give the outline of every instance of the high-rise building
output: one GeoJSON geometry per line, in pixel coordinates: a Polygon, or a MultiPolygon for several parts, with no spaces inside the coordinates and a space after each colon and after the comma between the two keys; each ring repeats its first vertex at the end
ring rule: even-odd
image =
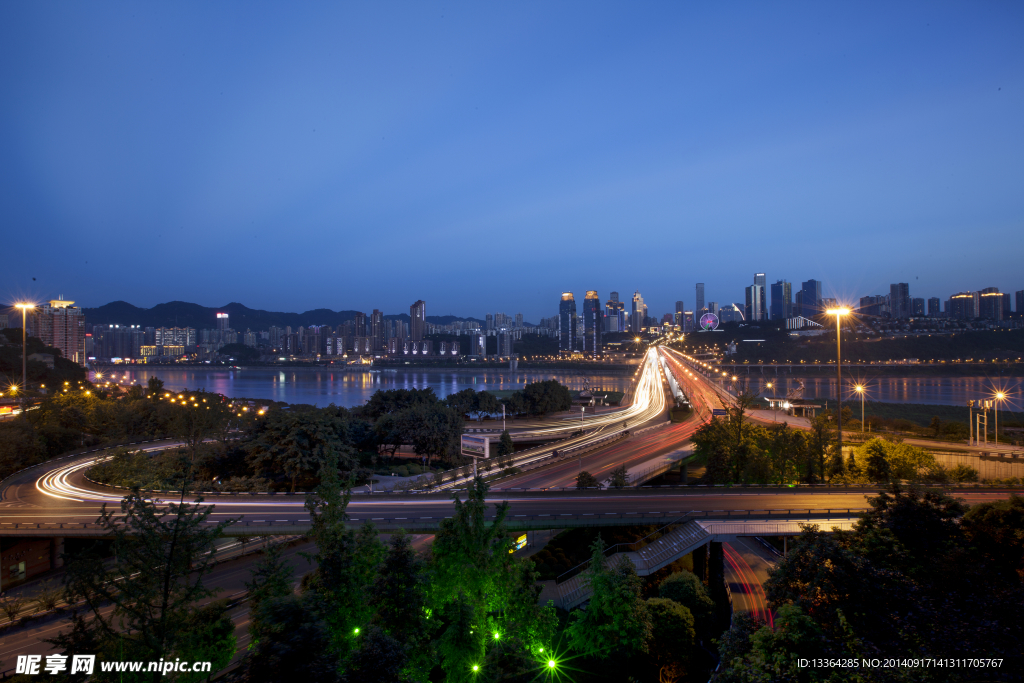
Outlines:
{"type": "Polygon", "coordinates": [[[610,297],[605,307],[604,331],[609,333],[626,331],[624,302],[619,301],[619,296],[617,292],[611,292],[610,297]]]}
{"type": "Polygon", "coordinates": [[[745,288],[745,316],[747,321],[758,321],[763,320],[763,289],[760,285],[754,284],[745,288]]]}
{"type": "Polygon", "coordinates": [[[603,324],[601,307],[601,303],[597,292],[593,290],[587,290],[583,304],[584,331],[583,348],[583,354],[590,356],[598,356],[602,350],[601,336],[603,324]]]}
{"type": "Polygon", "coordinates": [[[1009,319],[1011,315],[1011,297],[1009,293],[1003,293],[1003,319],[1009,319]]]}
{"type": "Polygon", "coordinates": [[[912,302],[909,293],[909,283],[895,283],[890,285],[890,296],[889,300],[890,308],[890,317],[898,319],[909,318],[912,314],[912,302]]]}
{"type": "Polygon", "coordinates": [[[768,306],[767,297],[768,293],[765,273],[755,273],[753,284],[760,286],[760,299],[758,303],[759,310],[757,320],[768,320],[768,306]]]}
{"type": "Polygon", "coordinates": [[[425,332],[425,302],[422,300],[417,300],[410,308],[410,339],[413,341],[419,341],[423,340],[425,332]]]}
{"type": "Polygon", "coordinates": [[[674,324],[682,328],[683,320],[683,313],[685,312],[685,308],[684,301],[675,301],[675,307],[674,324]]]}
{"type": "Polygon", "coordinates": [[[947,303],[946,309],[947,317],[955,319],[973,319],[979,316],[980,298],[980,292],[960,292],[951,296],[947,303]]]}
{"type": "Polygon", "coordinates": [[[357,312],[354,319],[354,326],[353,335],[356,337],[367,337],[366,321],[366,317],[365,313],[357,312]]]}
{"type": "Polygon", "coordinates": [[[810,317],[818,315],[821,310],[821,282],[812,279],[802,283],[801,290],[802,294],[800,309],[800,315],[804,317],[810,317]]]}
{"type": "Polygon", "coordinates": [[[990,320],[1003,320],[1003,297],[997,288],[986,288],[980,291],[979,302],[978,317],[990,320]]]}
{"type": "Polygon", "coordinates": [[[383,313],[379,309],[374,309],[371,314],[371,323],[370,336],[372,339],[372,351],[375,353],[382,353],[386,347],[385,345],[386,341],[385,337],[383,313]]]}
{"type": "Polygon", "coordinates": [[[913,298],[911,301],[911,305],[912,315],[916,317],[924,316],[925,308],[925,302],[924,298],[913,298]]]}
{"type": "Polygon", "coordinates": [[[216,315],[217,330],[222,333],[226,332],[230,327],[229,314],[225,313],[217,312],[216,315]]]}
{"type": "Polygon", "coordinates": [[[937,297],[932,297],[928,299],[928,317],[941,317],[941,300],[937,297]]]}
{"type": "Polygon", "coordinates": [[[716,302],[708,302],[707,305],[708,312],[712,313],[717,315],[719,311],[719,304],[716,302]]]}
{"type": "Polygon", "coordinates": [[[704,283],[696,283],[696,298],[694,311],[697,316],[701,315],[705,305],[705,287],[704,283]]]}
{"type": "Polygon", "coordinates": [[[80,364],[85,364],[85,321],[84,312],[79,308],[73,306],[74,302],[57,299],[36,309],[35,317],[35,336],[39,337],[45,345],[59,349],[64,357],[80,364]]]}
{"type": "Polygon", "coordinates": [[[497,340],[498,344],[497,351],[500,357],[508,358],[513,355],[514,333],[508,330],[503,330],[497,334],[497,340]]]}
{"type": "Polygon", "coordinates": [[[559,353],[572,353],[576,348],[576,304],[572,292],[563,292],[560,300],[558,321],[559,347],[559,353]]]}
{"type": "Polygon", "coordinates": [[[682,331],[685,333],[693,332],[695,328],[695,316],[693,311],[683,311],[683,318],[682,331]]]}
{"type": "Polygon", "coordinates": [[[523,328],[523,313],[515,313],[515,329],[519,329],[523,328]]]}
{"type": "Polygon", "coordinates": [[[469,335],[469,355],[474,356],[486,356],[486,335],[476,331],[472,331],[469,335]]]}
{"type": "Polygon", "coordinates": [[[1016,312],[1019,314],[1024,313],[1024,290],[1020,290],[1015,293],[1016,303],[1016,312]]]}
{"type": "Polygon", "coordinates": [[[639,291],[636,290],[632,300],[632,308],[630,320],[630,329],[633,334],[638,334],[645,325],[647,316],[647,308],[639,291]]]}
{"type": "Polygon", "coordinates": [[[494,323],[494,319],[493,314],[486,314],[485,319],[486,324],[485,328],[488,332],[495,329],[494,323]]]}
{"type": "Polygon", "coordinates": [[[793,317],[792,312],[792,286],[790,282],[781,279],[771,286],[771,320],[783,320],[793,317]]]}

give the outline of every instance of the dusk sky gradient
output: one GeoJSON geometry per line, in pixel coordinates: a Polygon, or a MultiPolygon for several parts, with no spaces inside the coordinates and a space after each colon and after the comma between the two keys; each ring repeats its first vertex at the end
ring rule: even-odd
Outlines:
{"type": "Polygon", "coordinates": [[[824,294],[846,298],[887,292],[890,282],[909,282],[911,296],[928,298],[991,285],[1010,292],[1024,288],[1024,2],[767,2],[275,3],[241,2],[90,3],[9,1],[0,4],[0,218],[3,231],[2,297],[69,298],[89,307],[121,299],[142,307],[178,299],[215,307],[235,300],[253,308],[297,312],[320,307],[401,313],[422,297],[430,315],[522,312],[530,322],[556,313],[560,291],[641,294],[659,318],[680,298],[693,307],[695,282],[706,282],[708,301],[740,302],[756,271],[770,281],[821,279],[824,294]]]}

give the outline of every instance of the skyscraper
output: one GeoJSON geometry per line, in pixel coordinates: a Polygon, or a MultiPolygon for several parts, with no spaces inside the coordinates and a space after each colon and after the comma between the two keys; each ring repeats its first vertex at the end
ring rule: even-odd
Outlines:
{"type": "Polygon", "coordinates": [[[39,337],[45,345],[59,349],[64,358],[85,365],[85,318],[82,309],[72,306],[76,302],[57,299],[43,305],[35,311],[35,336],[39,337]]]}
{"type": "Polygon", "coordinates": [[[601,338],[602,326],[602,318],[601,303],[597,292],[593,290],[587,290],[583,304],[584,330],[583,351],[586,356],[598,356],[602,350],[601,338]]]}
{"type": "Polygon", "coordinates": [[[932,297],[928,299],[928,317],[941,317],[941,300],[937,297],[932,297]]]}
{"type": "Polygon", "coordinates": [[[558,326],[559,342],[559,352],[570,354],[576,349],[576,306],[573,294],[570,292],[563,292],[561,298],[559,306],[558,326]]]}
{"type": "Polygon", "coordinates": [[[696,283],[696,302],[694,311],[697,316],[701,315],[705,305],[705,287],[704,283],[696,283]]]}
{"type": "Polygon", "coordinates": [[[371,314],[371,326],[370,335],[372,338],[372,349],[374,353],[382,353],[386,347],[385,344],[385,329],[383,313],[379,309],[374,309],[371,314]]]}
{"type": "Polygon", "coordinates": [[[912,311],[912,315],[916,317],[919,316],[924,316],[925,304],[925,300],[922,298],[913,298],[911,305],[912,311]]]}
{"type": "Polygon", "coordinates": [[[763,289],[760,285],[754,284],[745,288],[745,317],[747,321],[758,321],[763,320],[763,304],[764,298],[763,289]]]}
{"type": "Polygon", "coordinates": [[[997,288],[986,288],[980,291],[978,314],[977,317],[990,320],[1003,320],[1003,299],[1002,295],[997,288]]]}
{"type": "Polygon", "coordinates": [[[413,341],[419,341],[423,340],[425,332],[425,301],[419,300],[410,306],[410,339],[413,341]]]}
{"type": "Polygon", "coordinates": [[[767,289],[766,276],[764,273],[755,273],[753,284],[760,286],[760,300],[758,303],[759,311],[757,319],[760,320],[768,320],[768,314],[767,289]]]}
{"type": "Polygon", "coordinates": [[[632,300],[632,307],[630,325],[630,329],[634,334],[638,334],[644,326],[647,314],[647,308],[639,291],[636,290],[632,300]]]}
{"type": "Polygon", "coordinates": [[[364,313],[358,312],[355,314],[353,335],[357,337],[366,337],[366,317],[364,313]]]}
{"type": "Polygon", "coordinates": [[[1015,293],[1016,303],[1016,312],[1019,314],[1024,313],[1024,290],[1020,290],[1015,293]]]}
{"type": "Polygon", "coordinates": [[[909,287],[908,283],[895,283],[890,285],[890,314],[892,318],[901,319],[910,317],[912,314],[912,304],[909,293],[909,287]]]}
{"type": "Polygon", "coordinates": [[[605,307],[605,332],[622,332],[626,331],[624,302],[619,301],[619,296],[617,292],[611,292],[610,298],[605,307]]]}
{"type": "Polygon", "coordinates": [[[820,314],[821,290],[821,282],[812,279],[802,283],[802,294],[801,311],[800,315],[807,317],[811,317],[820,314]]]}
{"type": "Polygon", "coordinates": [[[675,301],[675,309],[674,324],[682,328],[683,322],[683,315],[685,311],[684,301],[675,301]]]}
{"type": "Polygon", "coordinates": [[[957,319],[973,319],[977,317],[980,303],[980,294],[977,292],[960,292],[955,294],[947,301],[946,312],[947,317],[957,319]]]}
{"type": "Polygon", "coordinates": [[[225,333],[230,328],[229,315],[228,313],[224,313],[218,312],[216,315],[217,330],[222,333],[225,333]]]}
{"type": "Polygon", "coordinates": [[[792,284],[784,280],[780,280],[771,286],[771,320],[782,320],[792,317],[792,284]]]}

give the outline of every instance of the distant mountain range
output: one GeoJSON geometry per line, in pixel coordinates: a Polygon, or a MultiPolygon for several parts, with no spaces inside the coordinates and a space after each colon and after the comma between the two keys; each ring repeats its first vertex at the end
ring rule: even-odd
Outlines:
{"type": "MultiPolygon", "coordinates": [[[[233,302],[221,307],[207,307],[192,303],[177,301],[160,304],[148,309],[138,307],[123,301],[116,301],[96,308],[83,308],[87,323],[103,325],[138,325],[144,327],[192,327],[197,329],[216,328],[216,313],[229,313],[231,329],[243,331],[249,329],[256,331],[268,329],[272,326],[296,328],[300,326],[325,325],[335,327],[345,321],[354,319],[357,312],[352,310],[334,311],[327,309],[315,309],[301,313],[273,312],[248,308],[242,304],[233,302]]],[[[428,316],[426,321],[437,324],[449,324],[455,321],[475,321],[484,324],[483,320],[453,316],[428,316]]],[[[409,314],[384,315],[386,319],[410,321],[409,314]]],[[[368,323],[370,311],[366,312],[368,323]]]]}

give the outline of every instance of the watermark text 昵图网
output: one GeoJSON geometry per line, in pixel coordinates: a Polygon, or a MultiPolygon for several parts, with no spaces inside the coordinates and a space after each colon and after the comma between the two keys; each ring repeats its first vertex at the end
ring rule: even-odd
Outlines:
{"type": "MultiPolygon", "coordinates": [[[[65,655],[18,655],[15,673],[31,675],[44,674],[55,675],[61,673],[81,673],[89,675],[93,674],[96,666],[96,655],[73,655],[69,657],[65,655]]],[[[98,666],[102,672],[158,672],[165,676],[171,673],[211,673],[211,661],[201,661],[163,660],[156,661],[101,661],[98,666]]]]}

